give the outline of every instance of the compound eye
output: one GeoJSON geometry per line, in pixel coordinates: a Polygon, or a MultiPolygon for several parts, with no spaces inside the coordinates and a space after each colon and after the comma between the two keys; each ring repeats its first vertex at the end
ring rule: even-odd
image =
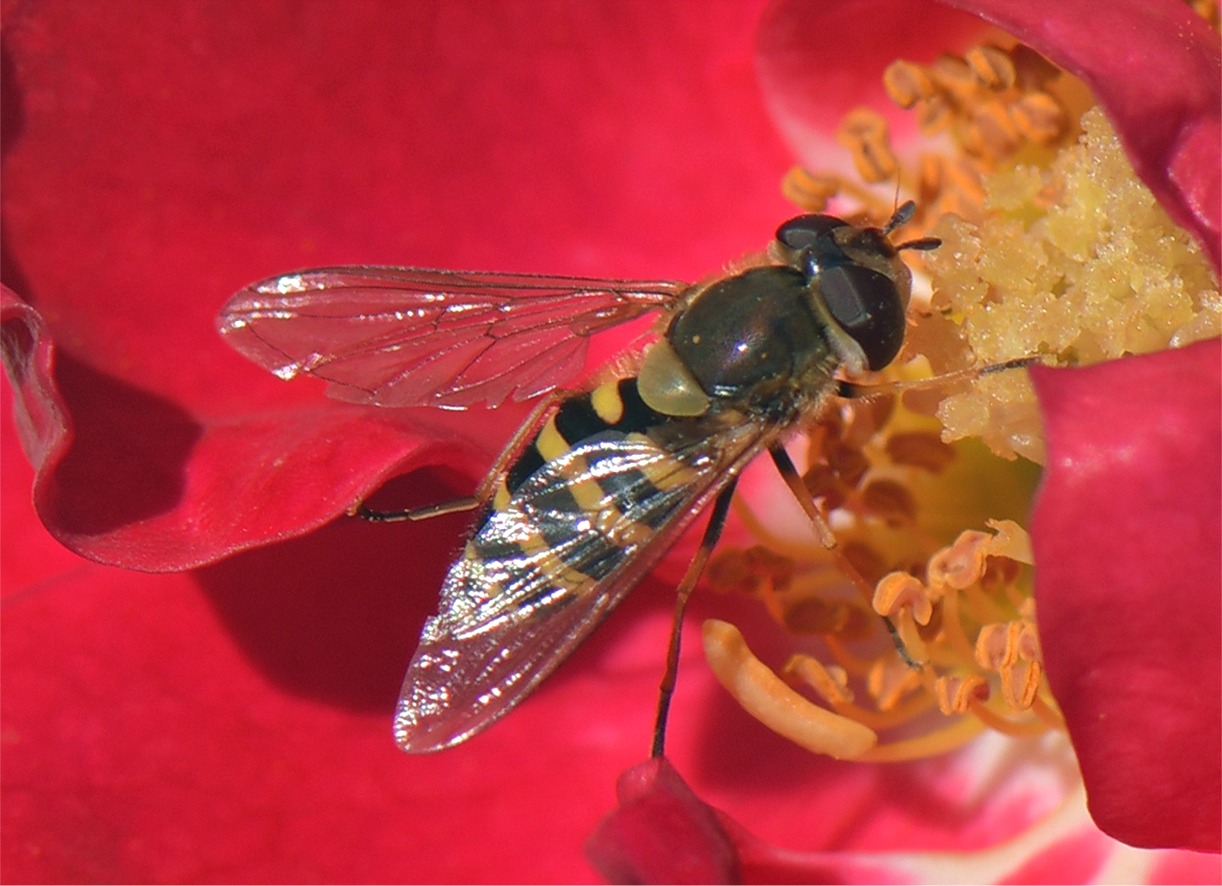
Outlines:
{"type": "Polygon", "coordinates": [[[818,277],[818,287],[830,314],[861,348],[866,356],[869,369],[878,370],[889,364],[898,353],[903,343],[906,319],[904,303],[894,281],[882,273],[857,265],[848,264],[827,269],[818,277]]]}
{"type": "Polygon", "coordinates": [[[776,234],[776,239],[789,248],[798,251],[815,246],[822,239],[826,237],[836,228],[847,226],[847,223],[840,219],[829,215],[811,214],[795,217],[781,225],[776,234]]]}

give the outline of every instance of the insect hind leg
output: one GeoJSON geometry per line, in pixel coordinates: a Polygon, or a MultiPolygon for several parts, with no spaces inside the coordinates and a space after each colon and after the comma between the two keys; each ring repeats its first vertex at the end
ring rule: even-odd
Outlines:
{"type": "Polygon", "coordinates": [[[670,704],[677,678],[683,617],[687,602],[719,538],[726,521],[736,482],[734,477],[717,497],[699,547],[678,588],[667,657],[666,669],[660,685],[651,752],[651,757],[658,758],[664,756],[665,734],[670,704]]]}
{"type": "MultiPolygon", "coordinates": [[[[808,517],[822,545],[836,558],[839,571],[850,580],[869,605],[873,604],[874,588],[848,558],[840,546],[835,535],[785,449],[779,443],[769,447],[769,453],[782,478],[808,517]]],[[[914,669],[920,669],[922,664],[913,659],[895,623],[887,616],[881,616],[897,652],[906,665],[914,669]]]]}

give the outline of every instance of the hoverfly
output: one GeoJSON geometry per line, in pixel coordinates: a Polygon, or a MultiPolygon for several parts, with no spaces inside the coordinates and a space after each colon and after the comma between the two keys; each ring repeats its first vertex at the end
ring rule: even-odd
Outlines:
{"type": "MultiPolygon", "coordinates": [[[[721,530],[738,474],[757,455],[767,450],[789,481],[801,482],[781,445],[786,433],[819,414],[837,394],[852,394],[851,377],[888,366],[902,346],[912,277],[899,251],[936,248],[934,238],[892,244],[890,234],[910,219],[915,205],[908,201],[881,228],[858,226],[826,214],[801,215],[781,224],[766,256],[738,271],[698,284],[384,267],[335,267],[296,272],[255,283],[238,293],[222,310],[218,328],[238,351],[285,380],[303,373],[323,379],[338,399],[387,407],[428,406],[451,409],[544,398],[496,463],[469,506],[479,508],[470,536],[442,585],[438,612],[426,622],[398,702],[394,733],[403,751],[426,752],[447,748],[484,729],[520,702],[576,648],[706,506],[714,506],[698,555],[683,582],[654,737],[654,752],[659,755],[675,665],[681,608],[721,530]],[[585,389],[563,390],[583,371],[587,337],[650,312],[660,313],[656,337],[607,381],[585,389]]],[[[434,508],[394,516],[412,519],[446,509],[434,508]]]]}

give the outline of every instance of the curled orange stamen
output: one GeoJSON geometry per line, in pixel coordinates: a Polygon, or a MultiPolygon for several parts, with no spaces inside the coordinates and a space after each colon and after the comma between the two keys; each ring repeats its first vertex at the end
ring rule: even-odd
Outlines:
{"type": "Polygon", "coordinates": [[[751,652],[738,629],[727,622],[709,619],[703,626],[704,649],[710,666],[720,683],[749,714],[774,731],[808,750],[838,758],[858,757],[877,743],[877,734],[866,726],[813,704],[789,687],[751,652]]]}

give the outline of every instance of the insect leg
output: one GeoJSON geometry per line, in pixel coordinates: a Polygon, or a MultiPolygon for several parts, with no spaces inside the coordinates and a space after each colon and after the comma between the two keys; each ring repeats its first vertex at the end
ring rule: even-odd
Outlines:
{"type": "Polygon", "coordinates": [[[519,455],[524,443],[534,438],[543,424],[548,413],[563,398],[559,392],[554,392],[542,398],[503,449],[474,495],[416,508],[390,511],[376,511],[360,503],[350,509],[349,514],[373,522],[422,521],[433,517],[473,510],[491,498],[497,481],[519,455]]]}
{"type": "Polygon", "coordinates": [[[472,510],[480,504],[478,499],[468,496],[417,508],[394,511],[375,511],[362,504],[356,506],[352,514],[372,522],[422,521],[433,517],[472,510]]]}
{"type": "Polygon", "coordinates": [[[666,669],[661,682],[651,750],[651,756],[658,758],[664,755],[665,734],[670,702],[676,685],[680,648],[683,616],[688,599],[717,542],[725,523],[737,478],[733,478],[717,497],[699,547],[678,588],[671,634],[668,649],[666,669]]]}
{"type": "Polygon", "coordinates": [[[1011,370],[1028,367],[1040,361],[1038,356],[1027,356],[981,367],[975,367],[957,370],[928,378],[865,385],[843,380],[838,380],[837,396],[848,399],[868,399],[873,397],[910,391],[934,389],[958,382],[1011,370]]]}
{"type": "MultiPolygon", "coordinates": [[[[851,581],[869,604],[873,603],[874,589],[845,555],[835,536],[785,449],[778,443],[769,447],[769,453],[781,476],[807,515],[823,546],[836,558],[839,570],[851,581]]],[[[894,623],[884,615],[883,620],[900,657],[912,668],[921,668],[920,664],[912,659],[894,623]]]]}

